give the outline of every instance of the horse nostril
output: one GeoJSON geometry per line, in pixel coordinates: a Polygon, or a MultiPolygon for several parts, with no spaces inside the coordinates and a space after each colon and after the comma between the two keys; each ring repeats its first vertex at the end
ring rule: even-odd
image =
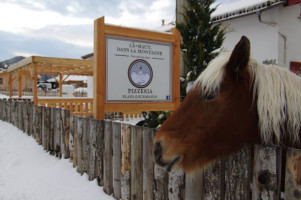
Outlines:
{"type": "Polygon", "coordinates": [[[159,160],[161,158],[163,149],[162,150],[162,146],[160,142],[156,142],[154,146],[154,155],[156,160],[159,160]]]}

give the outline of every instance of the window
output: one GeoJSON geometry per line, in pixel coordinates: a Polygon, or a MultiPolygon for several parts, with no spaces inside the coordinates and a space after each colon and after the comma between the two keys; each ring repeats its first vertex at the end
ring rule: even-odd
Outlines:
{"type": "Polygon", "coordinates": [[[301,62],[290,62],[290,70],[298,75],[300,75],[301,77],[301,62]]]}

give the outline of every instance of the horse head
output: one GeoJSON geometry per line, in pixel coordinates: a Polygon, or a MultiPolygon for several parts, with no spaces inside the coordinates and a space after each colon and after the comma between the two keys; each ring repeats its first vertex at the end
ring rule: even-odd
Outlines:
{"type": "Polygon", "coordinates": [[[244,145],[258,142],[260,139],[258,127],[258,113],[253,101],[253,95],[252,78],[249,72],[248,65],[250,57],[250,42],[244,35],[236,45],[231,55],[222,56],[212,61],[207,68],[198,78],[180,106],[160,128],[154,138],[153,146],[155,162],[169,171],[174,171],[182,167],[186,173],[201,168],[223,156],[227,156],[237,151],[244,145]]]}

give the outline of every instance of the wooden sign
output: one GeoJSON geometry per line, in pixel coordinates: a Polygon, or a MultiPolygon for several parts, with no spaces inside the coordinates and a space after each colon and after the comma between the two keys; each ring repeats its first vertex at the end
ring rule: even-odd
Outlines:
{"type": "Polygon", "coordinates": [[[165,33],[110,25],[104,24],[104,16],[94,21],[94,104],[94,118],[99,119],[104,119],[104,113],[109,112],[136,112],[147,111],[174,110],[180,105],[180,35],[177,29],[173,28],[170,33],[165,33]]]}

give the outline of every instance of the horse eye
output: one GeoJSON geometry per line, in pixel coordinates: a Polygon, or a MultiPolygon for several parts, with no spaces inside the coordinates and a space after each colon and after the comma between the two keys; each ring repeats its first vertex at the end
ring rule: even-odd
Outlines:
{"type": "Polygon", "coordinates": [[[206,94],[202,96],[202,100],[211,100],[215,98],[217,96],[210,94],[206,94]]]}

